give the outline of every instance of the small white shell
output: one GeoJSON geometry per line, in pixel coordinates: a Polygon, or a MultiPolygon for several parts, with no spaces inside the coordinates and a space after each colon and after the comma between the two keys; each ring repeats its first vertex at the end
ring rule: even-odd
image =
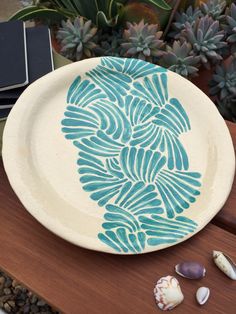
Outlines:
{"type": "Polygon", "coordinates": [[[230,257],[226,255],[219,251],[213,251],[213,258],[215,263],[221,271],[225,273],[227,276],[233,280],[236,280],[236,265],[230,257]]]}
{"type": "Polygon", "coordinates": [[[166,310],[171,310],[182,302],[184,298],[178,281],[175,277],[171,276],[167,276],[159,279],[154,289],[154,295],[157,304],[160,309],[165,311],[166,310]]]}
{"type": "Polygon", "coordinates": [[[206,303],[210,295],[210,291],[209,288],[205,287],[201,287],[197,290],[196,295],[197,302],[201,305],[202,305],[206,303]]]}

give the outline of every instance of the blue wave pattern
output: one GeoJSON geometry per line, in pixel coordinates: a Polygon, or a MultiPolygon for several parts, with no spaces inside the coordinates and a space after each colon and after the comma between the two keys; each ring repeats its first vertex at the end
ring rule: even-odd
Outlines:
{"type": "Polygon", "coordinates": [[[189,118],[180,102],[175,98],[170,97],[168,90],[168,73],[166,69],[140,60],[109,57],[104,57],[98,65],[82,77],[78,76],[70,86],[67,97],[67,106],[62,123],[62,131],[65,135],[66,139],[71,140],[78,149],[78,171],[83,188],[97,204],[105,210],[104,221],[102,225],[103,231],[98,234],[98,238],[115,251],[119,253],[139,253],[145,250],[146,245],[155,246],[174,243],[194,232],[197,227],[196,223],[183,215],[200,193],[200,173],[189,170],[189,162],[187,153],[180,139],[180,135],[191,130],[189,118]]]}

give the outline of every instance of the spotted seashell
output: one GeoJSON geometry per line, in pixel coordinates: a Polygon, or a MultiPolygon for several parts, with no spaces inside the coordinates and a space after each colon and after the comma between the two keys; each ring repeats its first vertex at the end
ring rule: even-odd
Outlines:
{"type": "Polygon", "coordinates": [[[213,251],[213,258],[215,263],[221,271],[225,273],[227,276],[233,280],[236,280],[236,265],[234,261],[228,256],[225,254],[219,251],[213,251]]]}
{"type": "Polygon", "coordinates": [[[162,310],[171,310],[181,303],[183,301],[184,297],[182,292],[178,281],[175,277],[171,276],[167,276],[159,279],[154,289],[154,296],[158,307],[162,310]]]}

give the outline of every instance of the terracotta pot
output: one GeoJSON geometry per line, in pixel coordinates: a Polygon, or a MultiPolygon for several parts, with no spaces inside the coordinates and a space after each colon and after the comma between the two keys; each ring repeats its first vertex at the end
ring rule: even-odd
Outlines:
{"type": "Polygon", "coordinates": [[[201,67],[198,73],[199,73],[199,76],[191,80],[193,84],[194,84],[200,89],[207,95],[210,97],[209,92],[209,81],[211,80],[214,70],[214,68],[212,68],[209,70],[202,67],[201,67]]]}
{"type": "MultiPolygon", "coordinates": [[[[141,2],[137,0],[129,0],[125,6],[124,5],[123,11],[121,15],[122,23],[125,27],[127,21],[128,22],[135,22],[137,23],[144,19],[144,22],[151,24],[156,24],[158,25],[160,30],[164,30],[167,24],[171,14],[172,10],[165,10],[161,9],[150,3],[141,2]]],[[[176,0],[166,0],[167,3],[173,8],[176,1],[176,0]]]]}
{"type": "MultiPolygon", "coordinates": [[[[204,68],[205,67],[201,67],[198,73],[199,73],[199,76],[191,80],[193,84],[194,84],[199,88],[208,96],[209,96],[214,102],[216,97],[209,94],[209,83],[212,77],[215,67],[213,67],[209,70],[204,68]]],[[[232,58],[233,57],[227,57],[223,62],[226,66],[229,64],[232,58]]]]}
{"type": "Polygon", "coordinates": [[[54,34],[52,32],[51,34],[51,38],[52,46],[56,52],[60,53],[61,48],[60,45],[57,40],[54,34]]]}

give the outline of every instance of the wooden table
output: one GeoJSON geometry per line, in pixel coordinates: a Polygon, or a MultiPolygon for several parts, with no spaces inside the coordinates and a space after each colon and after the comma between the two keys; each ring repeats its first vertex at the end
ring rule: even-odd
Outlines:
{"type": "MultiPolygon", "coordinates": [[[[232,189],[229,197],[227,201],[222,209],[213,221],[213,223],[235,234],[236,234],[236,175],[235,177],[232,189]]],[[[235,153],[236,155],[236,124],[231,123],[227,122],[232,138],[234,146],[235,153]]]]}
{"type": "MultiPolygon", "coordinates": [[[[236,260],[236,210],[236,181],[229,198],[223,209],[211,223],[194,237],[185,242],[165,250],[138,256],[117,256],[94,252],[77,247],[59,238],[47,230],[28,214],[19,201],[8,183],[2,164],[0,166],[0,267],[24,284],[61,311],[70,314],[131,314],[147,314],[162,312],[156,307],[153,296],[153,287],[159,277],[174,273],[173,266],[181,261],[190,259],[198,261],[204,264],[207,270],[207,276],[201,280],[193,281],[178,277],[185,297],[183,304],[176,308],[172,313],[224,313],[228,314],[235,313],[236,303],[236,282],[229,279],[214,266],[212,259],[212,250],[221,250],[228,253],[236,260]],[[201,286],[208,286],[211,290],[211,296],[207,304],[200,308],[195,301],[195,290],[201,286]]],[[[236,125],[229,123],[228,125],[236,148],[236,125]]]]}

